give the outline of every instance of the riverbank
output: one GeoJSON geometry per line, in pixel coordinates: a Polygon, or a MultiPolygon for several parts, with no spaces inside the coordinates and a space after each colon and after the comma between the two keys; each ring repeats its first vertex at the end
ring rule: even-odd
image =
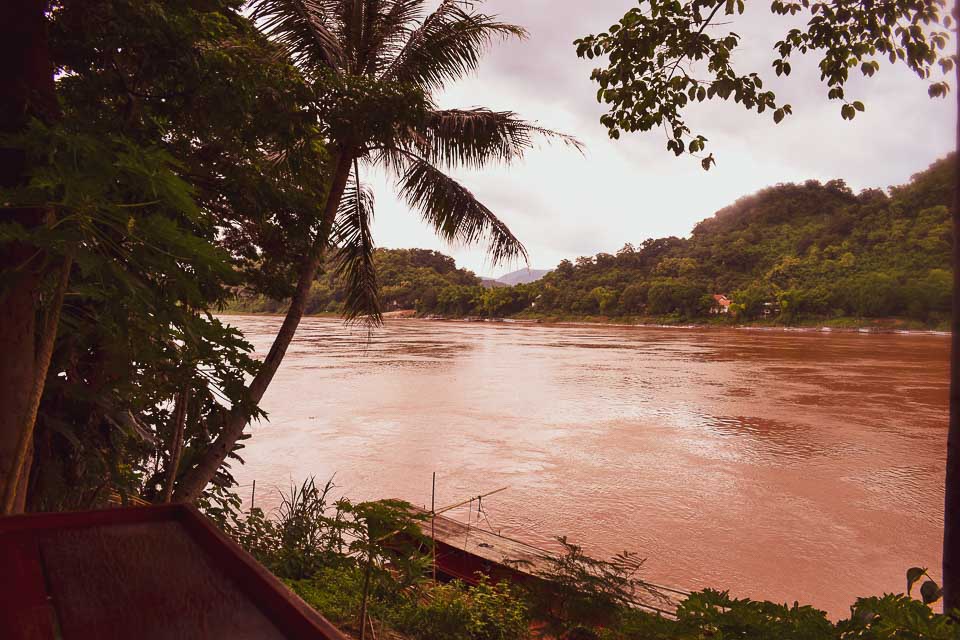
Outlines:
{"type": "MultiPolygon", "coordinates": [[[[501,317],[422,315],[413,310],[401,310],[383,314],[384,320],[405,320],[510,323],[558,326],[615,326],[648,328],[753,330],[762,331],[887,334],[950,336],[949,325],[942,323],[931,327],[917,321],[898,318],[855,318],[845,317],[818,319],[806,319],[790,324],[764,319],[746,322],[734,322],[725,317],[706,321],[702,320],[692,321],[677,318],[647,317],[569,316],[525,313],[507,317],[501,317]]],[[[282,313],[225,310],[217,314],[223,316],[281,317],[282,313]]],[[[343,317],[332,311],[308,315],[304,317],[336,319],[343,317]]]]}
{"type": "Polygon", "coordinates": [[[808,319],[788,324],[766,319],[744,322],[734,322],[727,318],[705,321],[701,320],[693,321],[671,318],[643,317],[613,318],[601,316],[573,317],[525,314],[509,318],[492,320],[571,326],[631,326],[651,328],[727,329],[781,331],[871,333],[892,334],[950,335],[948,325],[927,326],[920,322],[895,318],[860,319],[845,317],[822,319],[808,319]]]}

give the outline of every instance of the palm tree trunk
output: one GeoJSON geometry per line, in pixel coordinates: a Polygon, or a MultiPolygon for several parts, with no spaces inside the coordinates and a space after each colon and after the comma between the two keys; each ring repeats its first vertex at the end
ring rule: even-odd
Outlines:
{"type": "MultiPolygon", "coordinates": [[[[21,430],[28,412],[29,400],[36,376],[35,368],[36,314],[36,293],[39,278],[34,273],[23,273],[0,299],[3,309],[0,319],[0,381],[0,508],[10,492],[16,493],[20,475],[16,463],[21,430]]],[[[11,259],[26,258],[23,252],[7,247],[0,247],[0,269],[6,271],[16,266],[11,259]]],[[[0,509],[0,513],[6,513],[6,509],[0,509]]]]}
{"type": "MultiPolygon", "coordinates": [[[[298,284],[283,322],[269,352],[248,388],[250,402],[256,403],[261,400],[280,365],[303,316],[310,289],[322,262],[329,234],[350,174],[353,159],[351,153],[343,150],[337,159],[330,189],[324,209],[321,230],[300,271],[298,284]]],[[[247,412],[239,408],[235,408],[226,414],[218,436],[212,445],[205,451],[198,464],[185,474],[173,496],[176,502],[191,502],[196,500],[233,448],[249,420],[247,412]]]]}
{"type": "MultiPolygon", "coordinates": [[[[946,463],[943,557],[942,563],[943,603],[945,613],[960,608],[960,159],[955,158],[954,169],[955,173],[954,198],[952,216],[953,244],[953,282],[950,392],[949,421],[946,463]]],[[[957,147],[960,152],[960,65],[956,72],[957,81],[955,88],[958,106],[957,147]]],[[[960,39],[958,39],[958,53],[960,53],[960,39]]]]}
{"type": "MultiPolygon", "coordinates": [[[[46,274],[41,266],[47,263],[48,256],[28,245],[11,243],[0,247],[0,270],[16,276],[0,300],[3,310],[0,314],[0,398],[0,511],[5,513],[23,510],[26,483],[24,470],[29,471],[28,455],[32,448],[32,436],[37,404],[42,393],[49,359],[43,357],[49,333],[37,321],[40,302],[39,290],[46,274]]],[[[0,4],[0,62],[3,66],[0,95],[0,133],[8,134],[20,132],[32,116],[51,121],[57,113],[52,66],[47,43],[46,3],[40,0],[3,0],[0,4]]],[[[20,149],[0,148],[0,187],[14,187],[22,184],[26,178],[26,158],[20,149]]],[[[2,210],[3,220],[16,222],[29,229],[44,225],[51,213],[41,207],[2,210]]],[[[57,318],[60,310],[50,307],[47,316],[57,318]]]]}
{"type": "Polygon", "coordinates": [[[32,375],[24,413],[20,414],[16,435],[16,446],[11,464],[8,469],[4,484],[2,513],[6,514],[23,512],[26,500],[26,492],[32,459],[34,428],[55,344],[64,297],[73,263],[71,257],[63,257],[60,271],[54,292],[47,304],[46,314],[42,325],[32,369],[32,375]]]}

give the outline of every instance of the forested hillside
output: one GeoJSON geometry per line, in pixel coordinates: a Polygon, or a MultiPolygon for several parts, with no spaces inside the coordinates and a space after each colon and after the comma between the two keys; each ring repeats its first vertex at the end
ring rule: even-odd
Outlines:
{"type": "Polygon", "coordinates": [[[950,310],[950,239],[949,206],[952,199],[952,158],[938,161],[903,187],[854,193],[841,181],[778,185],[741,199],[697,225],[688,240],[674,237],[645,241],[637,247],[627,244],[616,255],[604,254],[563,263],[543,280],[536,307],[538,311],[571,314],[704,316],[716,305],[712,294],[725,294],[733,300],[732,312],[751,319],[770,312],[789,322],[804,316],[907,317],[932,322],[950,310]]]}
{"type": "MultiPolygon", "coordinates": [[[[385,312],[405,309],[432,310],[437,307],[439,293],[462,289],[480,289],[481,279],[471,272],[457,267],[454,259],[436,251],[421,249],[381,249],[375,250],[374,259],[381,294],[382,308],[385,312]]],[[[335,276],[334,264],[328,263],[323,273],[312,286],[305,313],[312,314],[341,312],[347,295],[347,285],[335,276]]],[[[230,310],[264,313],[278,313],[285,309],[287,303],[242,291],[230,310]]]]}
{"type": "MultiPolygon", "coordinates": [[[[721,315],[741,321],[763,318],[788,323],[808,319],[901,317],[932,325],[940,324],[950,311],[951,295],[949,206],[952,198],[952,158],[942,159],[901,187],[853,193],[842,180],[776,185],[744,198],[697,224],[688,239],[673,237],[646,240],[637,245],[627,244],[617,252],[562,261],[556,269],[534,283],[484,289],[473,273],[457,268],[452,258],[427,250],[377,250],[376,258],[385,310],[415,309],[422,314],[500,316],[655,318],[663,321],[700,319],[721,315]],[[720,314],[715,294],[730,298],[729,314],[720,314]]],[[[308,312],[339,311],[345,295],[344,286],[328,275],[314,285],[308,312]]],[[[259,298],[242,300],[239,310],[279,311],[282,304],[259,298]]]]}

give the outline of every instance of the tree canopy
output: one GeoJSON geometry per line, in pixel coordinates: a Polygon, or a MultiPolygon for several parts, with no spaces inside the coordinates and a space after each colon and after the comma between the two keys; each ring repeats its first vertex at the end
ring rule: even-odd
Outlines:
{"type": "Polygon", "coordinates": [[[246,423],[262,415],[257,405],[281,362],[305,308],[318,302],[321,266],[338,285],[336,308],[348,318],[379,319],[381,292],[406,306],[422,297],[402,272],[438,268],[440,282],[473,285],[477,280],[425,252],[412,252],[399,262],[376,250],[372,235],[373,197],[361,180],[361,168],[379,164],[395,174],[399,193],[443,239],[465,244],[484,243],[494,262],[526,257],[524,247],[496,215],[447,173],[453,169],[519,161],[539,137],[578,146],[574,139],[524,121],[508,110],[437,108],[434,93],[476,67],[484,51],[498,39],[524,36],[524,31],[460,1],[387,0],[359,3],[261,0],[250,7],[238,0],[199,3],[127,0],[59,1],[49,6],[19,0],[11,17],[25,17],[41,37],[24,44],[24,75],[47,93],[25,93],[17,104],[4,105],[0,156],[18,159],[2,166],[2,203],[24,213],[0,222],[0,245],[5,249],[0,294],[17,303],[2,325],[36,335],[0,372],[23,380],[1,391],[15,406],[0,446],[4,509],[30,494],[30,508],[76,508],[101,503],[112,491],[155,501],[210,499],[230,485],[229,460],[237,457],[246,423]],[[285,320],[266,359],[257,362],[244,338],[212,316],[238,291],[270,299],[289,299],[285,320]],[[395,283],[382,292],[381,277],[395,283]]]}
{"type": "MultiPolygon", "coordinates": [[[[598,85],[597,101],[609,106],[601,121],[613,139],[624,133],[662,128],[667,137],[667,149],[678,155],[704,152],[708,137],[689,128],[684,115],[685,108],[710,100],[731,100],[759,114],[768,112],[777,124],[794,111],[764,85],[762,70],[742,70],[734,58],[743,38],[731,28],[746,8],[745,0],[642,0],[607,31],[578,39],[575,43],[578,56],[607,62],[593,70],[591,77],[598,85]]],[[[867,106],[846,91],[852,72],[869,78],[880,70],[880,61],[903,64],[927,83],[930,97],[944,97],[950,89],[947,80],[957,60],[947,49],[953,22],[944,0],[889,0],[867,3],[851,0],[773,0],[770,11],[791,26],[773,48],[771,66],[777,76],[790,76],[794,58],[807,54],[819,57],[820,80],[826,85],[827,99],[840,102],[840,116],[850,121],[867,106]]],[[[700,160],[705,170],[715,161],[712,153],[700,160]]]]}

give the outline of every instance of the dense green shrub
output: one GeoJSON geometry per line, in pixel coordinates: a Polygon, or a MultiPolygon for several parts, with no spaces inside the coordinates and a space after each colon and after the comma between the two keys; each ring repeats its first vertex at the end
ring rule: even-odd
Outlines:
{"type": "Polygon", "coordinates": [[[834,637],[834,629],[824,612],[808,606],[778,604],[765,601],[739,600],[730,598],[729,593],[705,590],[689,596],[678,608],[676,627],[678,637],[698,638],[707,635],[717,638],[750,638],[754,640],[829,640],[834,637]]]}
{"type": "Polygon", "coordinates": [[[287,584],[307,603],[332,622],[339,625],[355,624],[360,610],[362,595],[363,573],[356,565],[345,564],[337,567],[325,567],[309,578],[298,580],[286,580],[287,584]]]}
{"type": "Polygon", "coordinates": [[[926,604],[902,594],[858,599],[852,608],[850,618],[833,625],[824,612],[809,606],[791,606],[745,599],[731,599],[727,593],[707,590],[690,595],[680,606],[675,620],[638,610],[631,610],[624,613],[618,626],[601,631],[601,640],[728,640],[734,638],[748,640],[957,640],[960,636],[960,626],[947,616],[937,614],[926,604]]]}
{"type": "Polygon", "coordinates": [[[446,638],[450,640],[469,640],[470,612],[470,602],[464,590],[458,585],[440,585],[430,591],[429,599],[423,604],[411,599],[399,610],[395,620],[398,628],[416,640],[431,640],[435,638],[446,638]]]}
{"type": "Polygon", "coordinates": [[[483,579],[479,584],[469,587],[458,581],[435,586],[427,591],[424,602],[409,600],[396,618],[398,628],[417,640],[434,640],[440,638],[455,640],[519,640],[529,637],[530,622],[527,605],[519,591],[504,581],[493,585],[483,579]]]}
{"type": "Polygon", "coordinates": [[[926,604],[902,594],[887,594],[881,597],[859,598],[851,609],[851,617],[837,624],[838,637],[844,640],[884,640],[894,638],[900,640],[957,640],[960,636],[960,623],[944,615],[938,615],[926,604]]]}
{"type": "Polygon", "coordinates": [[[581,546],[570,543],[564,536],[557,539],[564,553],[541,556],[536,574],[539,579],[527,584],[527,591],[533,617],[542,622],[546,631],[557,637],[564,637],[580,627],[616,627],[624,613],[629,610],[638,593],[650,591],[650,587],[637,577],[645,561],[626,550],[608,561],[592,558],[584,552],[581,546]]]}

